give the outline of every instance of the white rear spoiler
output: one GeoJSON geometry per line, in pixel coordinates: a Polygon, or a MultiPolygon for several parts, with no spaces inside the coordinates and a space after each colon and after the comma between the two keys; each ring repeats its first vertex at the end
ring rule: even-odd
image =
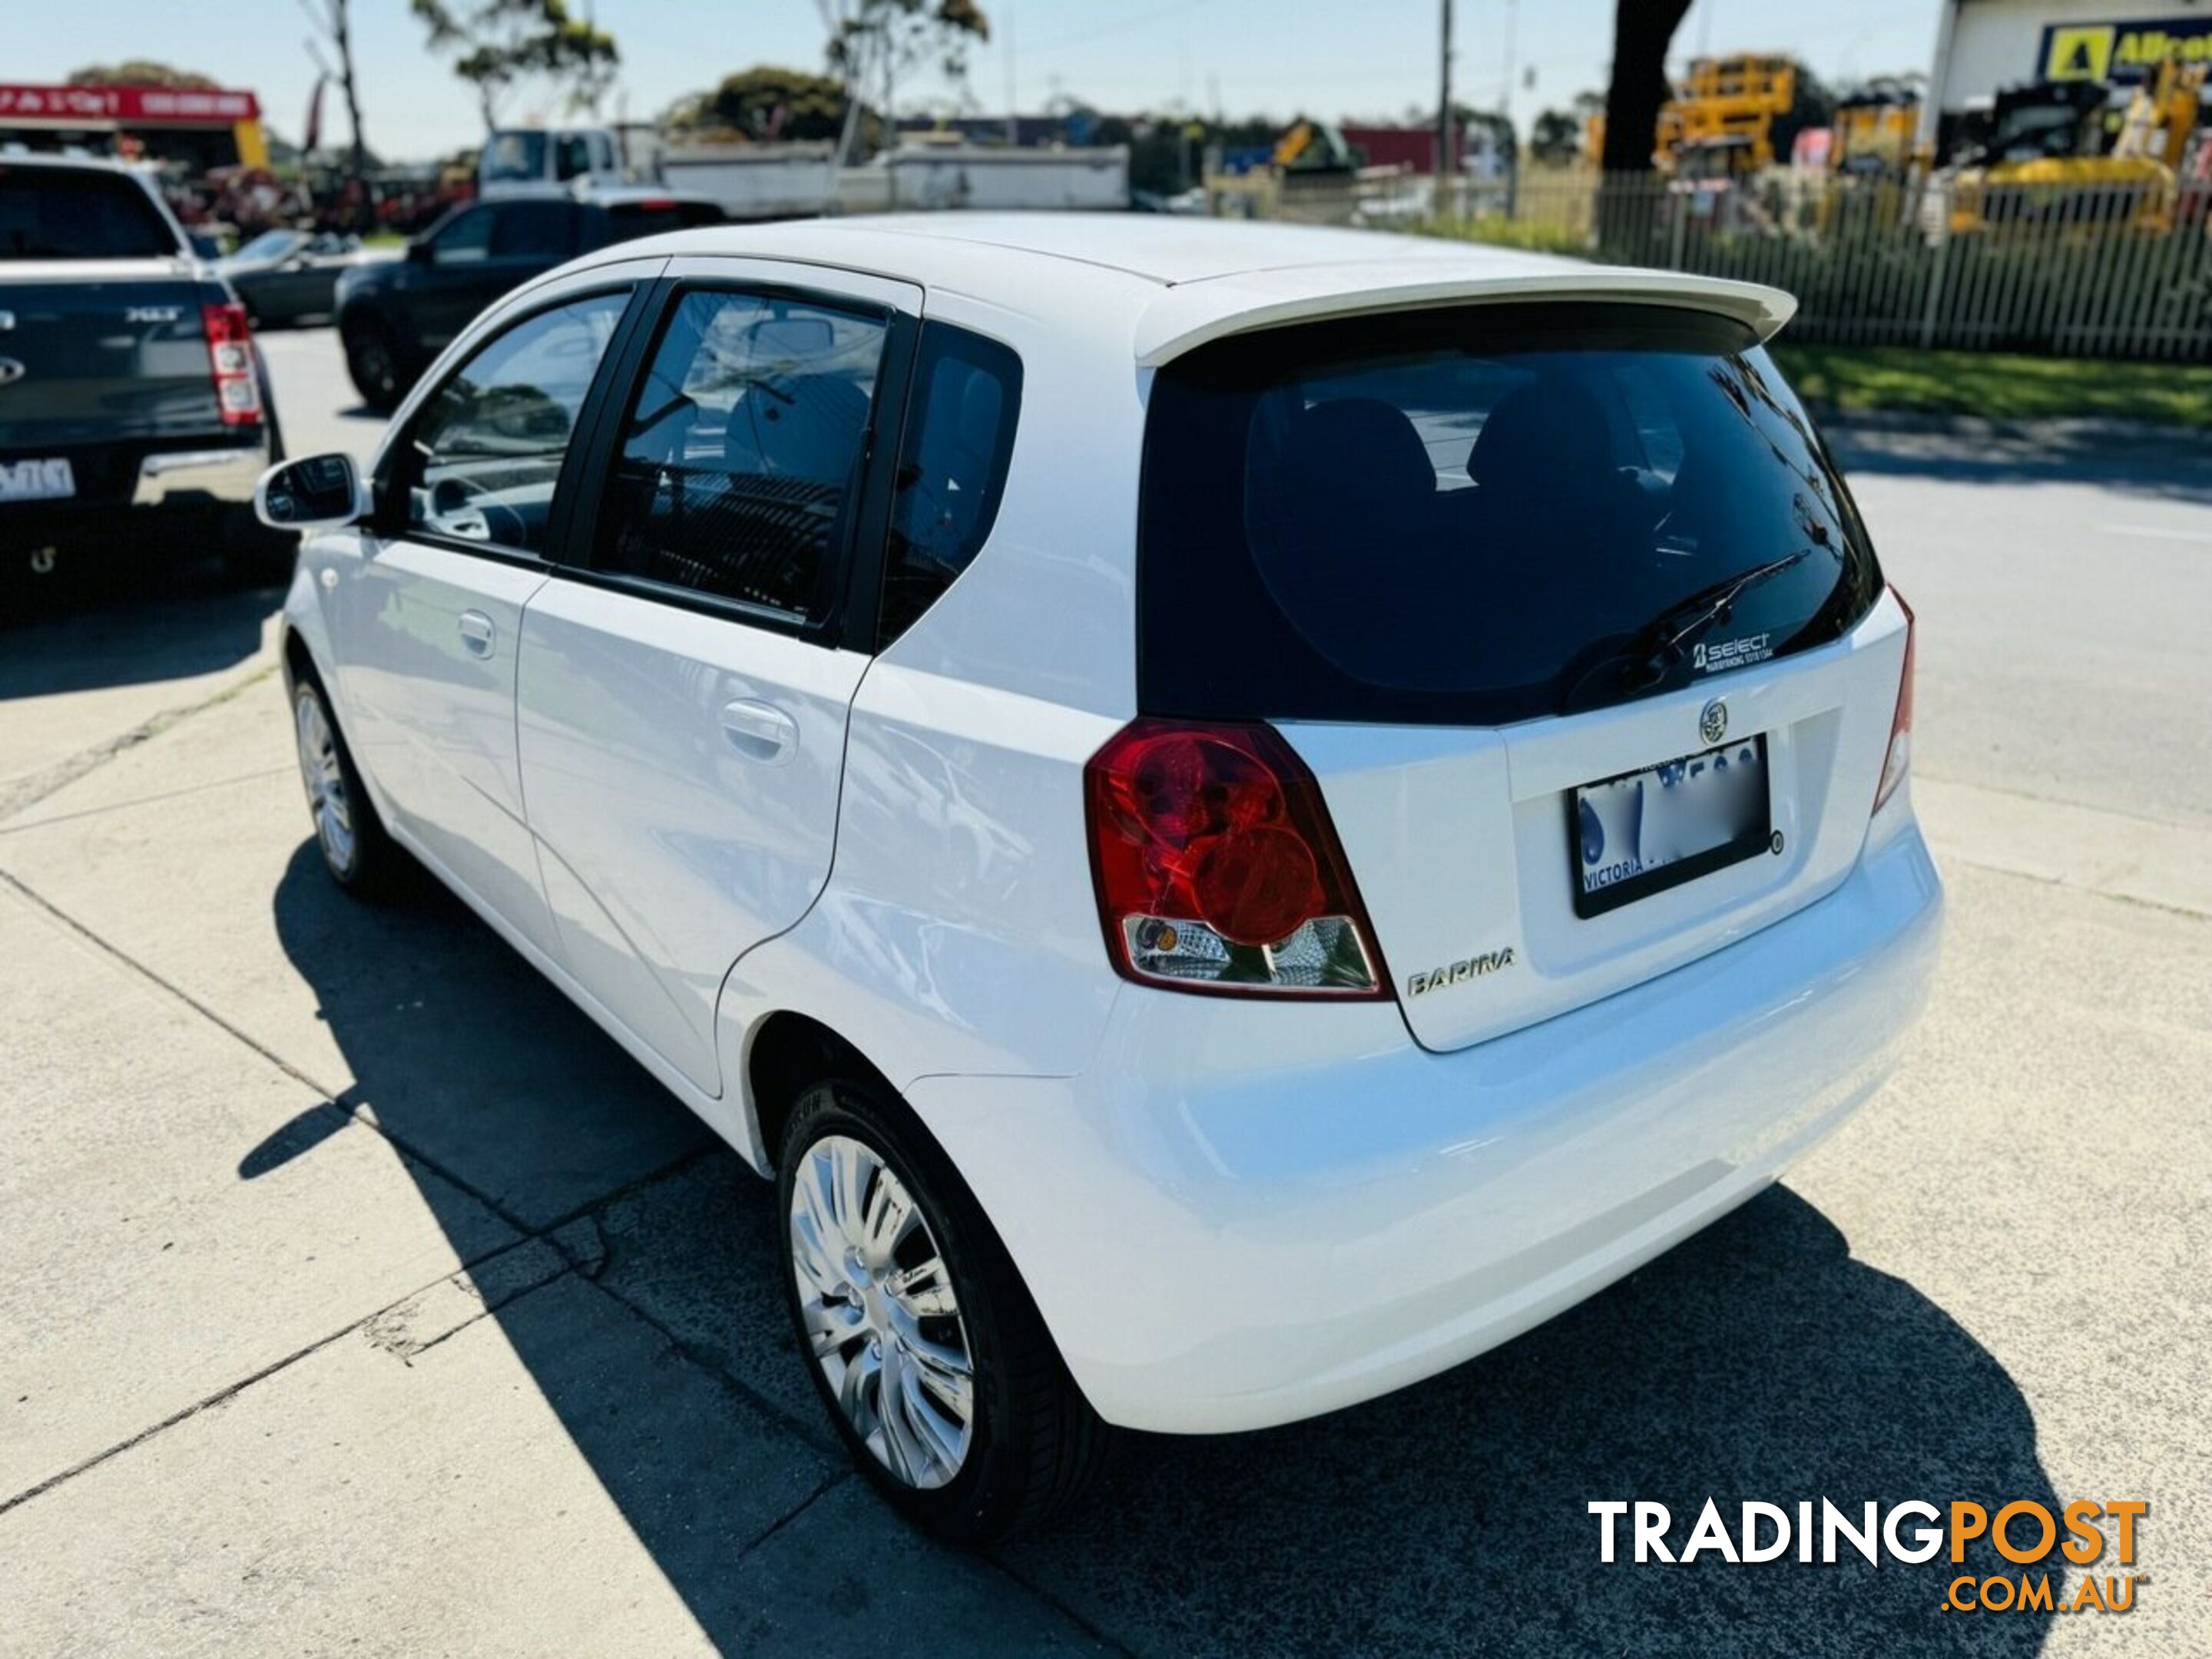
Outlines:
{"type": "Polygon", "coordinates": [[[1544,300],[1587,300],[1659,305],[1713,313],[1743,323],[1764,342],[1786,324],[1797,306],[1792,295],[1765,285],[1695,275],[1557,261],[1547,270],[1526,256],[1497,256],[1497,265],[1479,251],[1459,256],[1352,264],[1323,264],[1259,270],[1186,283],[1168,289],[1139,315],[1134,342],[1139,365],[1153,368],[1221,337],[1331,317],[1424,307],[1544,300]]]}

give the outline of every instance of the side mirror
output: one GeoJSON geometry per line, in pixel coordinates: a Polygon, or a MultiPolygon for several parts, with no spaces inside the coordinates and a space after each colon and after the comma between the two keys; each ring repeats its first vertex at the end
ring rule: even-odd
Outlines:
{"type": "Polygon", "coordinates": [[[435,264],[434,251],[432,243],[426,240],[411,240],[406,245],[405,258],[409,263],[428,264],[435,264]]]}
{"type": "Polygon", "coordinates": [[[265,472],[257,485],[254,505],[259,520],[273,529],[305,532],[343,528],[369,517],[373,507],[369,489],[351,457],[341,454],[327,454],[282,463],[265,472]]]}

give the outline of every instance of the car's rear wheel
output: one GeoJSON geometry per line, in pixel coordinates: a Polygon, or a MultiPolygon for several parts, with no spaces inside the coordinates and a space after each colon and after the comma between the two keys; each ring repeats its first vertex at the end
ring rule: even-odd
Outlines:
{"type": "Polygon", "coordinates": [[[349,377],[368,407],[377,413],[391,413],[404,393],[405,385],[397,341],[389,325],[374,316],[361,316],[347,320],[341,331],[349,377]]]}
{"type": "Polygon", "coordinates": [[[291,688],[297,759],[322,861],[331,878],[349,893],[368,898],[389,893],[404,877],[404,855],[392,842],[362,783],[320,684],[311,673],[296,677],[291,688]]]}
{"type": "Polygon", "coordinates": [[[897,1100],[872,1083],[840,1080],[818,1084],[796,1103],[782,1140],[778,1188],[784,1220],[781,1242],[790,1310],[801,1350],[834,1425],[860,1469],[894,1505],[930,1532],[975,1545],[1023,1529],[1076,1498],[1103,1464],[1109,1434],[1069,1376],[1012,1261],[956,1171],[897,1100]]]}

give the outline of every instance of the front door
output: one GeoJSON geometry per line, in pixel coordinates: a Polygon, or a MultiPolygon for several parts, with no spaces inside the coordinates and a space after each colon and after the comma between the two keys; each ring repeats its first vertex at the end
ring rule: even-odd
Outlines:
{"type": "Polygon", "coordinates": [[[839,296],[726,286],[732,262],[714,262],[718,285],[678,288],[617,428],[599,509],[580,535],[579,564],[533,596],[524,614],[517,710],[522,780],[549,902],[569,969],[603,1006],[702,1091],[721,1088],[713,1027],[720,984],[740,954],[799,921],[826,883],[833,849],[848,710],[869,657],[842,644],[838,627],[864,500],[876,410],[897,400],[884,390],[893,310],[919,311],[919,289],[854,276],[839,296]]]}
{"type": "Polygon", "coordinates": [[[361,537],[358,557],[331,567],[333,620],[349,741],[403,833],[475,896],[545,949],[554,945],[525,819],[514,735],[514,694],[524,605],[548,579],[545,553],[550,509],[579,410],[629,296],[627,289],[586,294],[537,312],[491,337],[428,394],[400,442],[389,480],[392,534],[361,537]]]}

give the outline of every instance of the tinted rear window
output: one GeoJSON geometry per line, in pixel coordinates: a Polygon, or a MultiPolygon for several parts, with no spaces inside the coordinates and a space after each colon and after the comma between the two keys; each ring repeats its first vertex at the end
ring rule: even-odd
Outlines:
{"type": "Polygon", "coordinates": [[[726,217],[717,205],[703,202],[670,201],[624,204],[606,209],[609,241],[617,242],[704,225],[724,223],[726,217]]]}
{"type": "Polygon", "coordinates": [[[1849,495],[1797,401],[1747,329],[1705,315],[1646,306],[1467,307],[1258,332],[1206,347],[1161,371],[1147,427],[1140,532],[1140,697],[1146,712],[1186,715],[1491,725],[1616,702],[1832,640],[1864,615],[1881,577],[1849,495]],[[1738,594],[1727,612],[1675,641],[1690,617],[1668,612],[1758,567],[1802,555],[1738,594]]]}
{"type": "Polygon", "coordinates": [[[0,259],[104,259],[172,256],[181,252],[175,234],[135,181],[109,173],[88,170],[0,167],[0,259]]]}

